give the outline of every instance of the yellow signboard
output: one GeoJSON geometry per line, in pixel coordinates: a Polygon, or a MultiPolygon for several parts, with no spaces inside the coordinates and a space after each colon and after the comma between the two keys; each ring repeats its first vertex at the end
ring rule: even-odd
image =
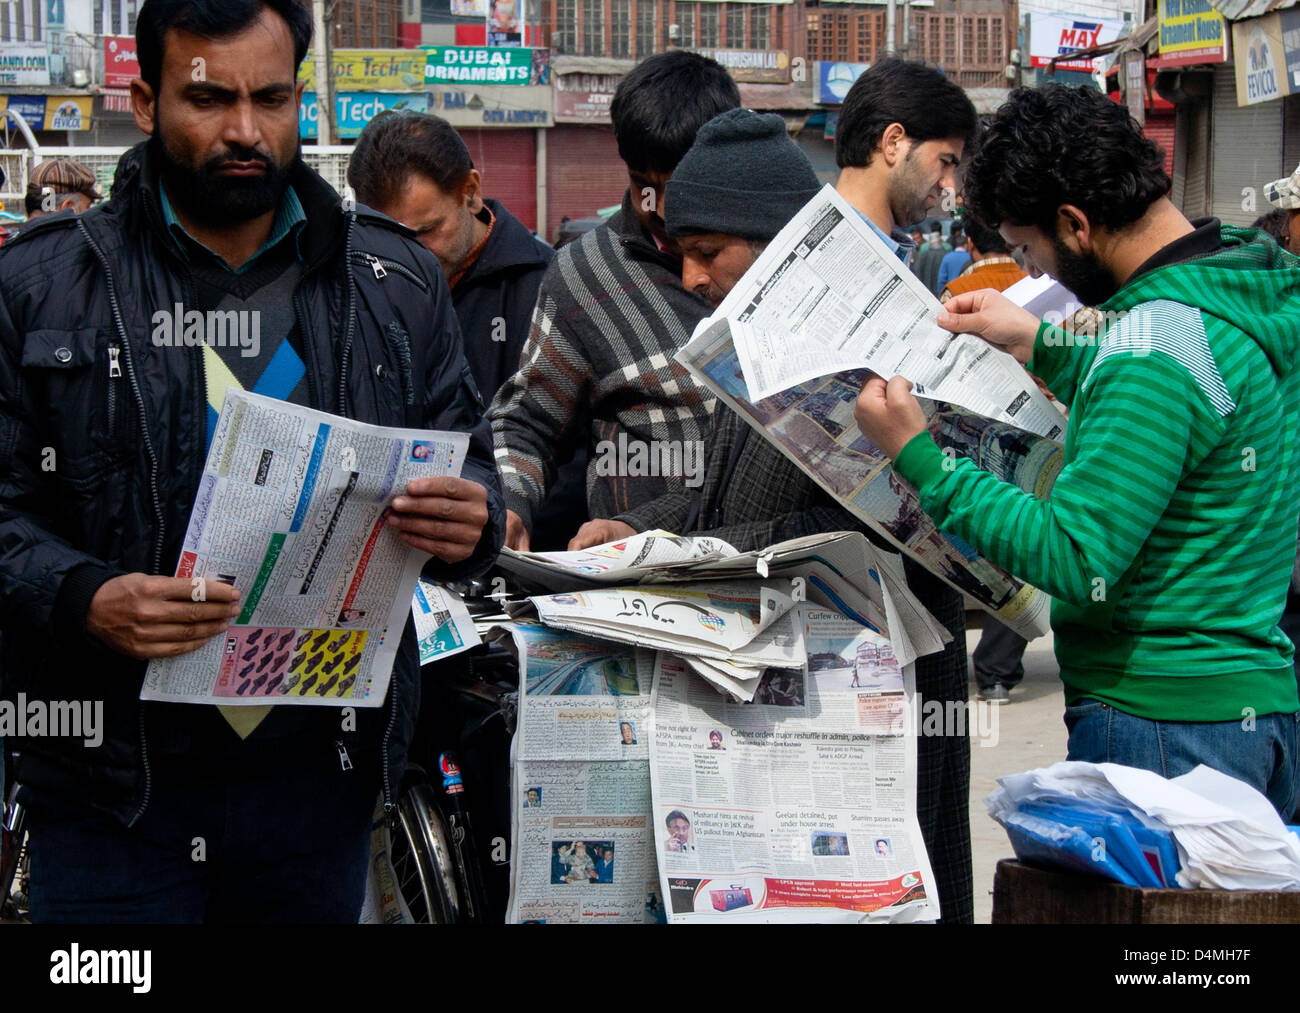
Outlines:
{"type": "Polygon", "coordinates": [[[1158,0],[1159,50],[1161,63],[1194,64],[1226,62],[1228,30],[1225,19],[1216,11],[1208,0],[1158,0]]]}
{"type": "MultiPolygon", "coordinates": [[[[423,90],[426,58],[424,50],[398,49],[375,50],[357,49],[337,49],[332,52],[333,70],[333,85],[336,92],[353,91],[382,91],[386,92],[423,90]]],[[[299,80],[305,81],[307,91],[315,90],[316,81],[314,54],[308,54],[300,67],[299,80]]]]}
{"type": "Polygon", "coordinates": [[[82,131],[90,129],[93,99],[88,96],[48,96],[46,100],[46,111],[44,125],[44,130],[73,131],[82,131]]]}
{"type": "Polygon", "coordinates": [[[1300,65],[1300,53],[1287,50],[1284,43],[1283,25],[1280,14],[1276,12],[1261,18],[1254,18],[1233,24],[1233,42],[1236,55],[1235,68],[1237,106],[1244,106],[1281,98],[1295,93],[1294,80],[1289,65],[1300,65]]]}

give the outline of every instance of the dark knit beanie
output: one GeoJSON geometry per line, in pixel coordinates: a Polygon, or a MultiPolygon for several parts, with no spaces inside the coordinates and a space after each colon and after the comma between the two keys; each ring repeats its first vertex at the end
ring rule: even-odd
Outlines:
{"type": "Polygon", "coordinates": [[[806,155],[788,135],[783,117],[775,114],[760,114],[739,107],[720,114],[701,127],[691,148],[681,160],[666,185],[664,216],[668,234],[675,236],[716,232],[761,241],[770,241],[822,187],[806,155]]]}

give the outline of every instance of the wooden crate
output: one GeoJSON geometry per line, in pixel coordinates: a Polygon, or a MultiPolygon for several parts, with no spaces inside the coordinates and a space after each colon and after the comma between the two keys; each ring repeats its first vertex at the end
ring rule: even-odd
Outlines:
{"type": "Polygon", "coordinates": [[[995,876],[992,921],[996,924],[1268,924],[1285,923],[1300,924],[1300,891],[1252,891],[1156,889],[1128,887],[1102,878],[1030,867],[1012,859],[999,861],[995,876]]]}

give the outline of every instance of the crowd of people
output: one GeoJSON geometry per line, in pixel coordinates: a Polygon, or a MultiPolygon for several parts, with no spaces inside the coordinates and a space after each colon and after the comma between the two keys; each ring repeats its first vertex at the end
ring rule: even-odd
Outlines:
{"type": "MultiPolygon", "coordinates": [[[[780,116],[747,111],[727,70],[704,56],[680,50],[647,57],[621,80],[610,113],[629,184],[619,212],[576,241],[554,252],[495,199],[455,130],[431,114],[380,113],[351,155],[346,201],[301,160],[298,113],[311,18],[295,0],[146,0],[136,21],[141,77],[130,87],[134,118],[147,139],[122,157],[106,204],[83,168],[50,162],[33,177],[32,221],[0,248],[0,581],[4,693],[36,700],[104,700],[104,743],[33,737],[16,743],[32,842],[31,909],[39,921],[355,921],[361,902],[375,797],[392,813],[420,700],[420,668],[411,626],[402,635],[387,700],[343,730],[334,708],[193,706],[139,700],[145,662],[189,652],[224,632],[241,609],[238,590],[214,584],[201,602],[173,573],[223,391],[235,386],[380,425],[466,432],[471,440],[461,479],[418,479],[391,506],[394,532],[430,558],[424,574],[443,581],[481,577],[503,548],[582,548],[651,528],[722,537],[742,552],[808,533],[860,529],[884,551],[894,550],[678,365],[673,355],[822,184],[780,116]],[[261,352],[149,345],[153,310],[174,305],[261,313],[261,352]],[[678,476],[610,474],[592,456],[600,441],[699,441],[707,450],[702,484],[678,476]],[[194,838],[206,840],[206,861],[192,860],[194,838]]],[[[984,127],[962,88],[924,64],[881,60],[854,82],[838,115],[835,188],[891,251],[945,301],[940,326],[977,335],[1015,355],[1069,411],[1064,468],[1045,501],[941,453],[904,378],[872,377],[858,396],[857,421],[941,528],[1052,595],[1057,655],[1066,689],[1069,758],[1130,764],[1173,776],[1206,762],[1255,786],[1289,816],[1300,792],[1300,712],[1291,643],[1280,627],[1296,552],[1300,478],[1299,404],[1300,262],[1267,232],[1187,219],[1172,205],[1159,151],[1122,108],[1091,89],[1018,89],[984,127]],[[1085,304],[1118,312],[1098,342],[1075,342],[998,294],[1026,274],[1052,274],[1085,304]],[[948,238],[908,231],[961,186],[965,214],[948,238]]],[[[969,738],[963,733],[918,737],[916,809],[945,922],[973,920],[969,738]]],[[[943,705],[968,701],[964,597],[906,557],[907,586],[952,637],[945,648],[916,662],[916,692],[943,705]]],[[[1024,641],[989,621],[974,662],[980,695],[997,703],[1021,679],[1024,641]]],[[[608,883],[613,853],[574,840],[555,849],[553,876],[608,883]]],[[[1277,234],[1296,251],[1300,170],[1268,191],[1286,218],[1277,234]]],[[[689,819],[678,810],[666,818],[668,850],[694,848],[689,819]]]]}

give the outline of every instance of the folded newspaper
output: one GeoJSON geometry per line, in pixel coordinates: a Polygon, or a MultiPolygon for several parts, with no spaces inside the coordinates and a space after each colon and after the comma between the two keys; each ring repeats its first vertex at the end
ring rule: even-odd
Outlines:
{"type": "Polygon", "coordinates": [[[911,378],[928,416],[930,432],[947,454],[958,455],[1038,496],[1045,497],[1063,466],[1062,439],[1067,422],[1014,358],[969,335],[953,336],[934,322],[940,304],[831,186],[825,188],[783,229],[676,357],[687,369],[854,515],[1026,638],[1047,632],[1049,600],[1042,592],[991,563],[961,539],[939,531],[920,507],[915,491],[893,474],[888,458],[859,432],[852,411],[868,372],[911,378]]]}
{"type": "Polygon", "coordinates": [[[187,655],[149,662],[140,699],[242,706],[288,704],[378,707],[384,701],[401,632],[410,614],[417,578],[427,555],[401,542],[386,521],[389,503],[415,477],[459,476],[468,447],[467,434],[378,427],[246,392],[229,391],[219,415],[175,573],[191,580],[200,596],[206,580],[239,587],[242,610],[227,632],[187,655]]]}

